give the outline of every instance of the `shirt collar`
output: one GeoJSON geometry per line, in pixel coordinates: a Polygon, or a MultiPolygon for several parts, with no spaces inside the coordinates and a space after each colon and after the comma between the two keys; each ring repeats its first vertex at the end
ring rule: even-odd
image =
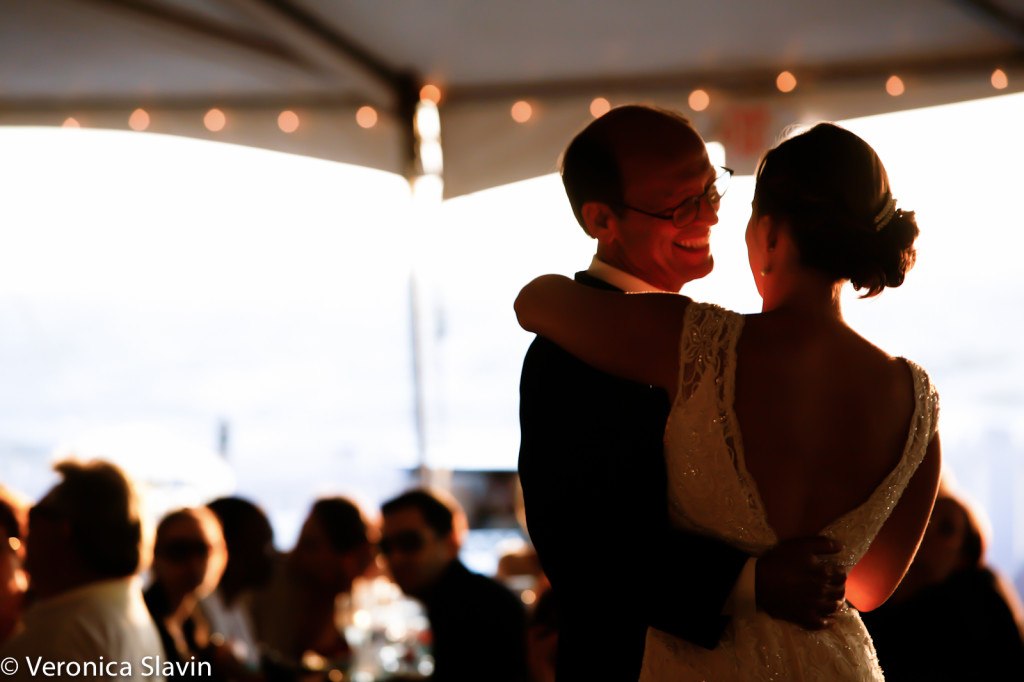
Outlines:
{"type": "Polygon", "coordinates": [[[632,293],[677,293],[664,290],[650,284],[639,278],[613,266],[601,260],[595,255],[587,271],[590,275],[617,287],[625,292],[632,293]]]}

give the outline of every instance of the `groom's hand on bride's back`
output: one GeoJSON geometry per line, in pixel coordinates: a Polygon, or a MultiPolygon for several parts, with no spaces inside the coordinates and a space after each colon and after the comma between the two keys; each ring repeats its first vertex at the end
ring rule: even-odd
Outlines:
{"type": "Polygon", "coordinates": [[[829,558],[840,550],[839,544],[827,537],[793,539],[782,542],[757,560],[755,571],[755,595],[758,608],[775,618],[789,621],[807,629],[821,629],[827,627],[844,601],[847,569],[831,562],[829,558]]]}

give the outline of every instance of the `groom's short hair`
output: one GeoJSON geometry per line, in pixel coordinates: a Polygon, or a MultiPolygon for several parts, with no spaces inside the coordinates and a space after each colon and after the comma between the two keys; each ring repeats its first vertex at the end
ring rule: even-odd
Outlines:
{"type": "Polygon", "coordinates": [[[575,136],[562,155],[561,166],[562,181],[574,214],[581,227],[587,230],[582,214],[582,204],[589,202],[602,202],[618,212],[623,201],[624,190],[620,167],[620,159],[623,152],[635,150],[639,153],[650,153],[653,147],[649,142],[668,127],[680,126],[693,129],[692,123],[683,115],[675,111],[643,105],[624,105],[613,109],[593,121],[575,136]]]}

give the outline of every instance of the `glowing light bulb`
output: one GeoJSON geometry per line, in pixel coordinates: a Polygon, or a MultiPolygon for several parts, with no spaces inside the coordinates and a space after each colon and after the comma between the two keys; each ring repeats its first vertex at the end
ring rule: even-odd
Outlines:
{"type": "Polygon", "coordinates": [[[80,124],[74,117],[69,117],[62,123],[62,127],[67,128],[81,128],[80,124]]]}
{"type": "Polygon", "coordinates": [[[297,114],[290,110],[285,110],[280,113],[277,120],[279,128],[284,132],[288,134],[295,132],[298,128],[300,124],[299,118],[297,114]]]}
{"type": "Polygon", "coordinates": [[[212,132],[218,132],[224,129],[226,125],[226,116],[222,111],[214,107],[213,109],[209,110],[204,117],[204,124],[207,129],[212,132]]]}
{"type": "Polygon", "coordinates": [[[886,89],[887,93],[894,97],[902,95],[905,90],[904,82],[897,76],[893,75],[886,81],[886,89]]]}
{"type": "Polygon", "coordinates": [[[710,103],[710,97],[708,93],[700,88],[691,92],[688,99],[688,103],[691,109],[698,112],[707,109],[710,103]]]}
{"type": "Polygon", "coordinates": [[[794,75],[788,71],[783,71],[778,76],[776,80],[776,85],[779,90],[784,93],[788,93],[795,89],[797,81],[794,75]]]}
{"type": "Polygon", "coordinates": [[[996,69],[991,76],[991,84],[996,89],[1004,89],[1008,87],[1008,78],[1005,72],[1000,69],[996,69]]]}
{"type": "Polygon", "coordinates": [[[417,132],[420,137],[426,139],[436,139],[440,137],[441,127],[439,113],[437,105],[427,99],[419,103],[416,108],[414,123],[417,132]]]}
{"type": "Polygon", "coordinates": [[[438,86],[431,84],[425,84],[420,91],[420,99],[432,102],[436,105],[440,102],[442,94],[440,89],[438,86]]]}
{"type": "Polygon", "coordinates": [[[608,100],[602,97],[596,97],[590,104],[590,108],[589,108],[591,115],[595,118],[602,116],[610,110],[611,106],[608,100]]]}
{"type": "Polygon", "coordinates": [[[421,140],[419,148],[421,164],[424,172],[434,174],[440,174],[443,170],[443,157],[442,148],[440,143],[436,138],[421,140]]]}
{"type": "Polygon", "coordinates": [[[368,106],[364,106],[359,108],[356,114],[356,120],[358,125],[365,129],[373,128],[378,122],[378,116],[377,111],[372,107],[368,106]]]}
{"type": "Polygon", "coordinates": [[[511,115],[514,120],[519,123],[524,123],[530,120],[533,114],[531,105],[523,99],[513,104],[511,111],[511,115]]]}
{"type": "Polygon", "coordinates": [[[150,117],[146,111],[138,107],[131,115],[129,119],[129,127],[136,131],[144,131],[150,126],[150,117]]]}

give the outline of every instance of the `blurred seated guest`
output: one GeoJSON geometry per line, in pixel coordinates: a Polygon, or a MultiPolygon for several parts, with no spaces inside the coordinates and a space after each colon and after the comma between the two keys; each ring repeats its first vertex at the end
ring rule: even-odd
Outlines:
{"type": "Polygon", "coordinates": [[[209,623],[214,641],[221,640],[244,669],[253,672],[259,669],[259,653],[250,608],[252,591],[265,585],[270,579],[274,555],[273,530],[265,514],[256,504],[239,497],[222,497],[206,505],[217,517],[220,522],[227,549],[227,564],[216,590],[201,601],[200,606],[209,623]]]}
{"type": "MultiPolygon", "coordinates": [[[[151,676],[141,662],[147,656],[152,661],[164,654],[158,631],[144,604],[138,573],[144,563],[143,530],[136,494],[124,473],[112,464],[100,461],[85,463],[66,461],[54,466],[63,479],[29,511],[25,566],[30,578],[31,601],[23,617],[22,628],[0,650],[0,658],[13,657],[18,661],[41,658],[46,661],[127,662],[131,668],[120,667],[95,677],[115,676],[120,680],[146,680],[163,679],[159,674],[151,676]]],[[[10,679],[34,679],[26,663],[10,679]]]]}
{"type": "Polygon", "coordinates": [[[862,615],[874,643],[886,680],[893,682],[904,680],[971,680],[1024,679],[1024,640],[1022,636],[1020,600],[1011,586],[985,564],[986,540],[978,513],[945,485],[940,490],[926,531],[916,556],[901,584],[887,602],[875,610],[862,615]]]}
{"type": "Polygon", "coordinates": [[[351,650],[336,624],[337,598],[350,592],[354,580],[366,573],[375,558],[369,527],[359,507],[349,500],[341,497],[317,499],[305,521],[295,548],[275,565],[273,575],[267,586],[256,593],[253,599],[253,615],[258,639],[276,665],[298,667],[310,653],[331,661],[344,661],[351,655],[351,650]]]}
{"type": "Polygon", "coordinates": [[[532,682],[555,682],[558,639],[558,622],[554,594],[549,585],[540,595],[529,614],[526,639],[528,680],[532,682]]]}
{"type": "Polygon", "coordinates": [[[219,658],[218,648],[211,640],[209,623],[197,607],[200,600],[212,592],[222,575],[226,561],[226,549],[218,520],[210,510],[204,507],[179,509],[166,515],[157,527],[152,566],[153,583],[145,592],[145,602],[157,626],[166,655],[165,659],[173,663],[208,662],[210,666],[187,667],[188,676],[224,679],[228,676],[228,667],[219,658]]]}
{"type": "Polygon", "coordinates": [[[15,496],[0,485],[0,646],[4,643],[13,632],[20,621],[27,584],[26,577],[22,568],[23,544],[23,525],[21,520],[20,505],[15,496]]]}
{"type": "Polygon", "coordinates": [[[424,602],[433,635],[433,651],[436,668],[432,679],[437,682],[488,680],[492,682],[525,680],[525,615],[521,602],[504,587],[490,578],[470,572],[458,558],[463,532],[466,526],[464,515],[454,500],[442,500],[438,494],[422,489],[410,490],[382,505],[382,536],[380,547],[395,581],[405,593],[424,602]]]}
{"type": "Polygon", "coordinates": [[[537,552],[531,544],[524,542],[514,547],[506,549],[500,556],[494,578],[507,585],[521,578],[529,578],[532,584],[531,588],[538,593],[550,586],[542,567],[537,552]]]}

